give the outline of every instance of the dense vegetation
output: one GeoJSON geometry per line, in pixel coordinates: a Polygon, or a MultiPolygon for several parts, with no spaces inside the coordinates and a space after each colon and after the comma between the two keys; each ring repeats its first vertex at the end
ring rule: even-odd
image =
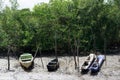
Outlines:
{"type": "Polygon", "coordinates": [[[2,0],[0,0],[0,46],[1,50],[6,49],[10,46],[14,52],[19,51],[22,49],[27,49],[29,48],[34,51],[39,47],[41,50],[46,51],[54,50],[56,47],[57,51],[64,52],[66,51],[71,52],[83,51],[98,50],[96,49],[102,50],[109,49],[109,47],[119,45],[120,41],[120,0],[68,0],[52,0],[48,3],[42,3],[35,5],[32,11],[28,9],[17,10],[17,6],[18,6],[17,0],[10,0],[12,6],[3,8],[2,6],[5,2],[2,0]]]}

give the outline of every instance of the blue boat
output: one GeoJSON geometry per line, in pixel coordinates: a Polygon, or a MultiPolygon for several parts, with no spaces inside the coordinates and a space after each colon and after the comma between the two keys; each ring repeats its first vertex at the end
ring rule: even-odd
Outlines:
{"type": "Polygon", "coordinates": [[[105,59],[105,56],[103,55],[98,55],[96,59],[93,63],[90,68],[91,72],[98,72],[100,69],[105,59]]]}

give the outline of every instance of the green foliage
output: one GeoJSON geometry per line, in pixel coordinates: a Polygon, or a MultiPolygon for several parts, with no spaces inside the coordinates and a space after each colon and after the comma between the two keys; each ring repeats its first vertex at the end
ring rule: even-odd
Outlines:
{"type": "MultiPolygon", "coordinates": [[[[105,0],[52,0],[48,3],[44,3],[38,4],[34,6],[33,11],[31,11],[28,9],[17,10],[17,5],[18,7],[17,1],[10,0],[12,6],[11,8],[7,7],[3,10],[0,13],[0,47],[2,46],[7,47],[7,45],[12,45],[18,47],[16,48],[32,46],[33,49],[37,47],[39,47],[43,50],[50,50],[54,49],[55,43],[55,39],[57,42],[58,49],[69,50],[70,50],[71,46],[74,47],[80,46],[79,48],[84,51],[88,50],[88,51],[96,49],[103,49],[104,38],[105,39],[107,40],[107,44],[109,45],[113,42],[119,42],[120,40],[120,7],[119,5],[120,1],[118,0],[114,0],[106,2],[103,1],[105,0]],[[56,37],[54,36],[57,35],[56,37]]],[[[0,8],[2,4],[0,2],[0,8]]]]}

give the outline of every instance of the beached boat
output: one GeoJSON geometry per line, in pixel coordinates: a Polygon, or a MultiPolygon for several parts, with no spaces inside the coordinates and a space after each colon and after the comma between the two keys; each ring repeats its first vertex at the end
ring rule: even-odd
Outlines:
{"type": "Polygon", "coordinates": [[[21,55],[20,54],[19,61],[21,65],[24,69],[29,69],[32,65],[33,67],[33,58],[32,54],[28,53],[25,53],[21,55]]]}
{"type": "Polygon", "coordinates": [[[53,59],[55,60],[51,60],[48,64],[47,67],[48,71],[55,71],[59,68],[59,64],[58,59],[53,59]]]}
{"type": "Polygon", "coordinates": [[[105,59],[105,56],[103,55],[98,55],[96,59],[93,64],[92,64],[90,68],[91,72],[98,72],[100,69],[105,59]]]}
{"type": "Polygon", "coordinates": [[[96,55],[94,54],[90,54],[84,62],[81,68],[81,72],[84,73],[84,72],[88,72],[90,67],[94,61],[96,57],[96,55]]]}

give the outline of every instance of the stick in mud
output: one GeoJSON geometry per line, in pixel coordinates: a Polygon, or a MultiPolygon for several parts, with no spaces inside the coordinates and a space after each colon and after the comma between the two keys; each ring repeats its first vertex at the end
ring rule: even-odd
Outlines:
{"type": "Polygon", "coordinates": [[[8,57],[8,70],[10,70],[10,59],[9,55],[10,51],[10,46],[8,46],[7,59],[8,57]]]}

